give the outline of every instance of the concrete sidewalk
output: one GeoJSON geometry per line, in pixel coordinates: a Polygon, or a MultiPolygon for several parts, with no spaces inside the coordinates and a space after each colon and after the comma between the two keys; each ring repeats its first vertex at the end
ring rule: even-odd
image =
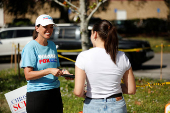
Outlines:
{"type": "MultiPolygon", "coordinates": [[[[161,71],[160,65],[161,63],[161,54],[156,53],[154,58],[149,61],[148,61],[142,65],[141,69],[137,70],[135,70],[133,71],[135,76],[140,77],[147,77],[155,79],[160,79],[161,71]]],[[[162,79],[170,80],[170,53],[164,53],[163,56],[162,74],[162,79]]]]}

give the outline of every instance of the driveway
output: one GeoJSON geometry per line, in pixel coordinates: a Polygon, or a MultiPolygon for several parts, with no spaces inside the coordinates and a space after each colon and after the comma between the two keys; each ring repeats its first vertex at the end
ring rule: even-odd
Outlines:
{"type": "MultiPolygon", "coordinates": [[[[160,79],[161,71],[160,65],[161,63],[161,54],[157,53],[156,53],[154,57],[154,58],[149,61],[145,62],[139,70],[135,70],[133,71],[135,76],[142,77],[147,77],[156,79],[160,79]]],[[[163,56],[162,75],[162,79],[165,79],[170,80],[170,53],[164,53],[163,56]]]]}

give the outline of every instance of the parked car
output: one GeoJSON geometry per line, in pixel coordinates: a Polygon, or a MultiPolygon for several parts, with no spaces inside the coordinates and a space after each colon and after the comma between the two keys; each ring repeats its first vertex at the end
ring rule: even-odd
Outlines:
{"type": "Polygon", "coordinates": [[[22,50],[27,43],[33,39],[32,36],[33,30],[34,32],[35,27],[11,27],[7,28],[1,28],[0,31],[0,56],[7,56],[13,54],[15,54],[14,46],[19,44],[18,43],[20,44],[20,50],[22,50]]]}
{"type": "MultiPolygon", "coordinates": [[[[51,36],[50,40],[51,40],[55,43],[58,50],[70,50],[81,49],[81,42],[80,27],[78,25],[72,24],[57,24],[57,27],[54,27],[53,35],[51,36]]],[[[71,59],[75,60],[77,56],[80,53],[78,52],[57,52],[60,54],[71,59]]],[[[74,64],[74,63],[64,59],[60,58],[59,60],[61,65],[63,65],[74,64]]],[[[92,47],[92,44],[91,45],[92,47]]]]}
{"type": "MultiPolygon", "coordinates": [[[[119,49],[120,51],[124,51],[128,58],[129,58],[133,68],[136,68],[141,66],[142,64],[143,63],[153,58],[154,57],[154,53],[150,46],[150,44],[148,41],[134,40],[130,40],[122,38],[119,34],[118,36],[119,40],[119,49]]],[[[80,27],[79,25],[69,24],[57,24],[57,27],[54,28],[54,30],[51,40],[55,43],[58,48],[58,50],[68,50],[81,49],[81,40],[80,27]]],[[[79,53],[80,52],[68,52],[62,51],[64,52],[57,52],[60,54],[71,59],[76,60],[76,58],[79,53]]],[[[68,64],[74,64],[73,62],[60,58],[60,63],[61,65],[68,64]]],[[[90,30],[92,29],[89,29],[89,39],[91,34],[90,30]]],[[[92,43],[91,46],[92,48],[92,43]]]]}

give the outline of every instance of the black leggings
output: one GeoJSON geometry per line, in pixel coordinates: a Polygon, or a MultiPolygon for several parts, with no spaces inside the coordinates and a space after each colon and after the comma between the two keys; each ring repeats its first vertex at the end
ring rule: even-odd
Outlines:
{"type": "Polygon", "coordinates": [[[27,92],[26,97],[26,107],[27,113],[63,113],[63,107],[61,95],[60,90],[60,88],[56,88],[54,89],[41,91],[31,92],[27,92]]]}

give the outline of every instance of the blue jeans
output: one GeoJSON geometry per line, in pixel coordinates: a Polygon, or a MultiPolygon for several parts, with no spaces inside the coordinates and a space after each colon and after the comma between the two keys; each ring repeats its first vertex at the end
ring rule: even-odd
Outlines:
{"type": "Polygon", "coordinates": [[[102,99],[94,99],[86,98],[84,104],[83,109],[83,113],[127,113],[126,104],[124,99],[122,95],[122,99],[118,101],[116,101],[116,98],[102,99]]]}

